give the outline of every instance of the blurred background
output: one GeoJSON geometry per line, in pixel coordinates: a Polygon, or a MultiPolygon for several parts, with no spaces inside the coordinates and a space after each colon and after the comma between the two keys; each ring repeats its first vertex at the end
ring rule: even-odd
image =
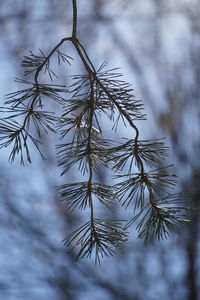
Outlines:
{"type": "MultiPolygon", "coordinates": [[[[1,148],[0,208],[0,299],[11,300],[62,300],[66,299],[73,300],[122,300],[200,300],[200,225],[198,212],[194,218],[194,222],[184,228],[180,235],[172,235],[170,239],[145,248],[142,242],[134,237],[132,242],[128,244],[126,253],[104,260],[100,266],[95,266],[93,261],[87,260],[75,262],[71,253],[67,253],[62,241],[75,225],[80,226],[84,211],[78,212],[71,216],[66,208],[57,197],[54,187],[60,182],[59,173],[56,163],[54,143],[58,142],[56,136],[43,136],[43,148],[48,160],[42,161],[36,153],[32,164],[22,167],[16,162],[11,165],[7,162],[9,154],[7,150],[1,148]]],[[[200,200],[200,126],[200,92],[199,88],[200,76],[200,4],[198,0],[139,0],[78,0],[79,20],[78,30],[80,39],[87,49],[91,59],[97,67],[106,60],[109,68],[121,67],[125,80],[133,84],[135,94],[138,99],[143,99],[148,120],[141,124],[141,137],[151,139],[165,136],[167,143],[171,148],[169,160],[175,163],[175,171],[179,177],[179,187],[190,199],[191,204],[198,208],[200,200]]],[[[0,98],[2,107],[4,100],[4,94],[23,88],[13,81],[15,77],[22,77],[21,61],[30,49],[35,53],[41,48],[47,54],[63,37],[71,35],[72,10],[70,0],[37,0],[33,1],[21,0],[0,0],[0,98]]],[[[58,71],[63,82],[67,84],[68,75],[83,71],[80,62],[75,59],[71,67],[65,66],[58,71]]],[[[74,170],[65,175],[65,183],[69,179],[78,180],[78,173],[74,170]]],[[[114,216],[121,216],[121,209],[113,212],[114,216]]],[[[109,174],[102,174],[103,180],[109,180],[109,174]]],[[[68,52],[76,58],[71,47],[68,52]]]]}

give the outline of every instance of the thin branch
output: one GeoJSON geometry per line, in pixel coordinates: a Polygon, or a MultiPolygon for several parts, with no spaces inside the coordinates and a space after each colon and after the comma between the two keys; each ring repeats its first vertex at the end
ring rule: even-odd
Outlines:
{"type": "Polygon", "coordinates": [[[95,69],[90,60],[88,62],[87,59],[88,57],[85,50],[82,45],[81,45],[77,39],[73,39],[72,42],[76,49],[78,54],[82,61],[84,65],[86,70],[89,75],[94,73],[96,72],[95,69]]]}
{"type": "Polygon", "coordinates": [[[32,115],[34,107],[38,99],[38,97],[40,93],[40,87],[38,82],[38,78],[40,73],[46,64],[60,46],[66,41],[71,41],[72,39],[73,38],[69,37],[61,40],[53,49],[43,62],[37,69],[34,76],[35,86],[36,88],[33,99],[31,102],[30,108],[27,114],[24,119],[23,123],[21,127],[18,131],[18,135],[19,134],[25,129],[27,122],[28,121],[30,116],[32,115]]]}
{"type": "Polygon", "coordinates": [[[77,37],[77,2],[76,0],[72,0],[73,10],[73,22],[72,35],[72,39],[74,39],[74,41],[77,37]]]}
{"type": "Polygon", "coordinates": [[[134,128],[135,132],[136,132],[135,139],[135,145],[133,154],[137,157],[137,160],[140,166],[141,172],[143,175],[144,173],[144,167],[141,159],[138,154],[138,147],[139,131],[137,127],[133,122],[131,118],[128,113],[125,110],[124,111],[116,100],[109,92],[104,86],[98,78],[96,76],[96,79],[102,89],[113,102],[118,109],[118,110],[126,119],[132,128],[134,128]]]}
{"type": "Polygon", "coordinates": [[[97,241],[98,239],[98,235],[97,237],[94,221],[94,208],[92,196],[92,185],[93,169],[93,165],[91,157],[91,135],[93,122],[94,108],[94,93],[93,86],[94,82],[93,78],[90,77],[90,86],[91,90],[90,103],[90,113],[89,118],[88,137],[88,142],[87,146],[88,152],[89,172],[88,187],[89,198],[91,214],[91,222],[93,233],[96,239],[97,241]]]}

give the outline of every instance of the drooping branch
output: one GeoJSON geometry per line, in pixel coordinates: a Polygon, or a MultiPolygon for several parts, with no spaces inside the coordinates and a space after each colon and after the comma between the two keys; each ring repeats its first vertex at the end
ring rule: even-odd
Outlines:
{"type": "Polygon", "coordinates": [[[140,131],[135,121],[144,119],[145,115],[141,112],[144,103],[135,99],[129,84],[120,79],[122,74],[116,72],[116,69],[105,70],[105,62],[96,70],[83,44],[78,40],[77,33],[78,16],[77,11],[77,0],[72,0],[73,18],[72,35],[61,40],[46,57],[42,51],[37,55],[31,52],[30,56],[26,56],[22,65],[25,69],[24,76],[33,74],[33,82],[22,79],[18,82],[28,85],[28,88],[9,94],[5,104],[12,107],[0,108],[4,112],[8,112],[9,116],[2,119],[0,123],[0,148],[13,144],[13,148],[10,155],[11,163],[19,153],[24,165],[23,151],[24,149],[28,161],[31,162],[27,139],[31,140],[40,153],[40,141],[31,135],[30,130],[31,120],[40,140],[41,138],[41,130],[57,132],[60,136],[60,142],[57,146],[58,165],[63,168],[61,175],[65,174],[72,167],[76,166],[78,171],[86,178],[81,182],[66,183],[58,187],[59,196],[68,206],[71,212],[76,208],[83,209],[90,208],[90,220],[72,233],[69,237],[64,240],[65,244],[80,247],[76,258],[81,258],[95,256],[95,261],[99,262],[102,257],[115,254],[123,249],[123,244],[128,238],[127,228],[137,222],[138,237],[144,239],[145,244],[157,239],[165,238],[183,222],[187,220],[187,209],[180,205],[181,201],[180,196],[168,190],[176,185],[175,176],[168,173],[167,168],[163,165],[163,161],[167,154],[168,149],[161,140],[140,140],[140,131]],[[39,78],[42,71],[47,72],[51,81],[57,76],[50,67],[50,61],[56,53],[58,57],[58,64],[66,62],[70,64],[71,57],[65,53],[61,52],[60,47],[67,41],[72,43],[86,71],[84,75],[75,75],[69,88],[63,85],[47,84],[41,84],[39,78]],[[96,202],[110,208],[113,204],[120,203],[126,207],[133,207],[133,218],[124,225],[123,220],[108,220],[96,218],[98,212],[95,208],[96,202]],[[126,141],[121,143],[105,138],[100,119],[102,115],[106,116],[112,124],[110,129],[117,131],[120,119],[133,133],[132,138],[122,138],[126,141]],[[118,182],[112,186],[100,183],[94,181],[94,173],[100,164],[113,171],[118,182]],[[55,116],[54,112],[44,111],[43,98],[47,98],[56,102],[62,106],[63,111],[61,116],[55,116]],[[18,122],[17,117],[24,117],[22,125],[18,122]],[[74,132],[70,142],[68,138],[68,132],[74,132]],[[64,92],[64,97],[60,96],[64,92]]]}

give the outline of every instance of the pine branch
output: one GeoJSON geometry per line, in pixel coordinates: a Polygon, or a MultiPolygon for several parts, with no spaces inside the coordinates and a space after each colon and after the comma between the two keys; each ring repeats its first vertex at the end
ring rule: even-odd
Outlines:
{"type": "Polygon", "coordinates": [[[152,207],[151,201],[144,206],[135,216],[135,217],[130,220],[124,228],[127,229],[139,220],[136,229],[138,232],[138,238],[143,239],[145,246],[152,243],[156,240],[166,239],[174,232],[180,232],[183,227],[183,224],[190,221],[192,217],[191,208],[185,206],[181,194],[172,194],[155,201],[152,207]]]}
{"type": "Polygon", "coordinates": [[[90,214],[88,222],[73,232],[69,237],[64,240],[65,245],[78,248],[77,258],[94,257],[96,263],[100,263],[101,258],[112,255],[123,249],[123,245],[128,239],[127,229],[135,223],[138,236],[144,240],[145,245],[167,237],[181,228],[181,224],[189,220],[191,216],[191,210],[183,205],[182,195],[170,192],[176,185],[176,176],[168,172],[168,168],[163,165],[169,150],[166,146],[163,139],[151,140],[140,140],[140,131],[136,121],[146,120],[146,116],[143,112],[143,103],[135,98],[131,85],[123,80],[122,75],[117,68],[106,70],[106,62],[96,70],[86,50],[77,37],[78,16],[77,11],[77,0],[72,0],[73,14],[72,35],[63,39],[46,55],[41,49],[37,55],[30,51],[29,55],[25,56],[21,66],[25,69],[24,75],[32,76],[32,82],[25,79],[15,79],[20,84],[27,85],[24,89],[11,93],[6,96],[5,106],[0,108],[1,113],[7,115],[0,120],[0,148],[12,146],[9,159],[12,163],[18,154],[23,165],[26,160],[31,163],[31,157],[29,149],[29,142],[33,143],[43,158],[40,148],[42,133],[58,132],[60,143],[56,146],[57,152],[58,164],[62,169],[61,175],[66,174],[73,166],[85,177],[82,182],[66,183],[57,188],[60,199],[66,204],[71,212],[77,209],[90,209],[90,214]],[[59,78],[52,68],[51,60],[53,56],[57,57],[58,65],[66,63],[70,66],[73,58],[66,53],[62,52],[60,48],[66,42],[70,42],[74,47],[85,69],[85,74],[72,76],[72,83],[69,87],[53,84],[54,78],[59,78]],[[95,209],[95,203],[100,203],[112,210],[112,204],[122,204],[125,208],[132,207],[133,216],[124,227],[122,220],[105,220],[95,216],[99,213],[95,209]],[[101,123],[103,115],[107,117],[111,131],[117,131],[121,123],[132,132],[132,137],[128,139],[123,137],[120,143],[105,138],[101,123]],[[94,173],[98,170],[99,164],[112,171],[117,182],[113,186],[94,181],[94,173]],[[59,117],[53,111],[48,111],[47,106],[50,101],[56,102],[63,110],[59,117]],[[41,72],[47,73],[51,83],[43,84],[40,79],[41,72]],[[32,132],[33,127],[35,136],[32,132]]]}
{"type": "MultiPolygon", "coordinates": [[[[82,210],[88,207],[90,207],[91,204],[89,200],[90,200],[89,193],[90,195],[90,188],[88,188],[89,182],[87,181],[85,182],[79,182],[61,185],[56,189],[58,190],[60,199],[65,202],[69,209],[73,211],[77,207],[82,210]]],[[[118,203],[115,201],[115,195],[112,189],[112,186],[96,183],[92,183],[91,186],[91,192],[92,196],[98,200],[104,205],[108,207],[113,204],[114,204],[118,203]]]]}
{"type": "Polygon", "coordinates": [[[77,259],[84,258],[90,258],[94,256],[95,260],[95,263],[100,263],[101,259],[107,256],[113,256],[118,251],[123,251],[123,245],[128,239],[128,234],[123,228],[122,224],[118,221],[114,220],[110,220],[94,219],[93,224],[90,222],[88,222],[82,226],[72,233],[69,237],[64,240],[64,244],[69,247],[72,244],[80,250],[77,255],[77,259]]]}

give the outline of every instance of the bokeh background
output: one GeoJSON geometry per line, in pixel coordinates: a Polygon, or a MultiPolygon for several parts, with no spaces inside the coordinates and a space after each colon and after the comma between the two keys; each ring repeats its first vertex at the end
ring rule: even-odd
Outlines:
{"type": "MultiPolygon", "coordinates": [[[[11,300],[65,300],[94,300],[200,300],[200,229],[198,209],[200,198],[200,92],[199,88],[200,76],[200,4],[198,0],[139,0],[78,0],[79,22],[78,28],[79,36],[95,65],[98,66],[106,60],[110,68],[121,67],[125,79],[133,84],[135,94],[138,99],[143,99],[148,120],[141,124],[141,137],[150,139],[164,136],[171,149],[169,160],[175,163],[175,171],[179,177],[179,187],[197,210],[192,223],[183,229],[180,235],[172,235],[170,239],[145,248],[142,241],[136,239],[133,232],[133,241],[128,244],[126,253],[104,260],[99,267],[89,260],[75,262],[72,253],[67,253],[62,241],[74,225],[80,225],[84,212],[78,212],[71,216],[66,208],[57,197],[54,187],[60,182],[59,171],[56,165],[56,158],[54,145],[57,141],[56,135],[43,136],[43,149],[48,160],[44,161],[34,152],[33,164],[22,167],[16,162],[11,165],[7,163],[9,154],[6,148],[0,151],[0,166],[1,170],[0,187],[0,299],[11,300]]],[[[21,60],[31,50],[36,53],[40,48],[46,53],[64,37],[71,35],[72,9],[70,0],[0,0],[0,98],[2,107],[5,94],[21,88],[13,79],[22,76],[21,60]]],[[[67,52],[75,58],[72,66],[61,67],[58,72],[63,82],[67,84],[69,75],[79,72],[83,72],[83,68],[70,46],[67,52]]],[[[74,170],[67,174],[64,180],[78,179],[78,173],[74,170]]],[[[109,174],[102,174],[100,170],[102,180],[109,180],[109,174]]],[[[117,216],[124,213],[117,210],[112,213],[117,216]]],[[[50,108],[56,110],[53,103],[50,108]]]]}

